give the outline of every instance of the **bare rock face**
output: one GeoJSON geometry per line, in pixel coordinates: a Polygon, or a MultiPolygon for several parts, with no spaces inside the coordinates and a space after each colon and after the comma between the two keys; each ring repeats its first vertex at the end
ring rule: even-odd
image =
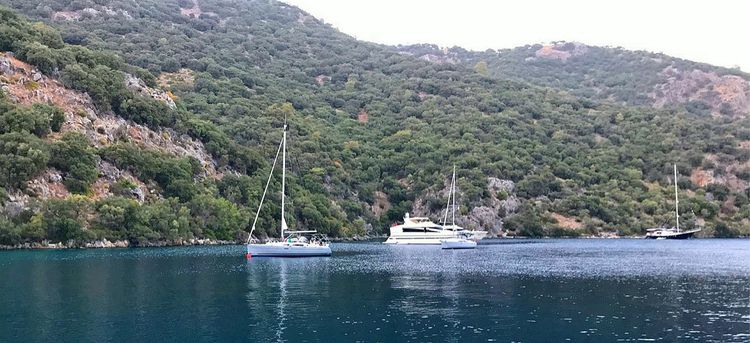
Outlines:
{"type": "Polygon", "coordinates": [[[174,101],[169,95],[168,93],[162,90],[153,88],[147,86],[144,81],[130,74],[126,74],[125,82],[127,87],[128,88],[137,92],[145,96],[151,97],[157,100],[163,101],[172,109],[176,108],[176,105],[174,101]]]}
{"type": "Polygon", "coordinates": [[[377,216],[380,216],[386,212],[390,209],[391,205],[386,194],[380,191],[376,191],[374,194],[374,202],[371,207],[371,212],[377,216]]]}
{"type": "Polygon", "coordinates": [[[325,85],[328,82],[330,82],[331,78],[330,76],[322,74],[321,74],[317,76],[316,76],[315,80],[318,85],[321,86],[325,85]]]}
{"type": "Polygon", "coordinates": [[[52,14],[52,20],[69,21],[81,20],[83,18],[95,18],[104,15],[111,17],[122,16],[128,20],[132,20],[133,18],[126,10],[115,10],[106,6],[96,6],[96,8],[92,7],[89,7],[74,11],[59,11],[52,14]]]}
{"type": "Polygon", "coordinates": [[[131,195],[135,198],[140,202],[141,202],[145,201],[145,195],[144,191],[140,188],[135,188],[130,191],[131,195]]]}
{"type": "Polygon", "coordinates": [[[28,208],[29,197],[25,195],[19,193],[17,194],[8,194],[8,199],[0,207],[0,213],[4,213],[9,217],[14,217],[19,215],[28,208]]]}
{"type": "Polygon", "coordinates": [[[475,225],[484,229],[495,235],[501,234],[503,226],[503,218],[511,214],[516,212],[519,206],[519,199],[514,195],[515,186],[512,181],[489,177],[488,180],[487,189],[491,196],[487,205],[476,207],[470,212],[466,219],[468,223],[475,225]]]}
{"type": "MultiPolygon", "coordinates": [[[[86,136],[93,147],[102,147],[121,142],[128,142],[145,149],[159,151],[182,157],[190,156],[199,161],[203,166],[204,173],[202,177],[220,178],[223,174],[216,170],[216,163],[201,142],[186,135],[180,135],[172,129],[155,130],[123,119],[110,112],[98,113],[89,95],[66,88],[59,80],[43,74],[32,66],[15,58],[12,54],[0,52],[0,87],[5,95],[14,102],[26,106],[38,103],[52,104],[60,108],[65,114],[65,120],[59,133],[55,132],[48,134],[47,139],[54,142],[69,132],[77,132],[86,136]]],[[[9,195],[9,199],[0,209],[4,214],[15,215],[26,209],[33,207],[35,200],[60,199],[68,197],[70,194],[63,183],[64,175],[57,170],[50,169],[28,182],[26,194],[19,192],[9,195]]],[[[137,186],[130,190],[130,196],[139,201],[145,201],[148,196],[158,197],[150,187],[126,170],[120,170],[112,165],[100,160],[98,166],[100,177],[93,183],[90,197],[93,201],[113,195],[112,186],[123,178],[137,186]]],[[[150,96],[174,106],[174,102],[168,94],[161,90],[147,87],[143,81],[129,75],[126,80],[128,87],[146,96],[150,96]]]]}
{"type": "Polygon", "coordinates": [[[708,107],[712,115],[719,116],[740,117],[750,115],[750,82],[739,76],[731,75],[719,75],[713,72],[706,72],[699,70],[686,71],[677,69],[670,66],[664,69],[661,74],[666,78],[666,83],[658,84],[650,95],[654,100],[657,107],[686,104],[692,101],[699,102],[708,107]]]}
{"type": "Polygon", "coordinates": [[[180,11],[181,15],[191,18],[199,18],[203,15],[215,17],[218,16],[216,13],[203,11],[202,10],[196,0],[193,0],[193,7],[189,8],[180,8],[180,11]]]}
{"type": "Polygon", "coordinates": [[[87,243],[83,246],[86,248],[124,248],[129,246],[129,242],[125,240],[119,240],[112,242],[105,238],[105,239],[87,243]]]}
{"type": "MultiPolygon", "coordinates": [[[[503,223],[503,218],[517,211],[519,204],[519,199],[514,195],[515,186],[512,181],[489,177],[487,180],[487,189],[491,195],[490,199],[481,204],[470,209],[465,215],[461,208],[456,208],[456,224],[468,229],[485,230],[489,231],[493,235],[498,235],[502,233],[503,223]],[[502,199],[497,197],[502,195],[502,199]]],[[[447,199],[449,192],[450,184],[450,180],[446,179],[442,188],[438,190],[429,190],[424,192],[424,196],[416,199],[412,207],[412,214],[416,216],[425,216],[442,221],[445,214],[445,205],[436,211],[431,211],[425,200],[427,197],[447,199]]],[[[459,187],[457,190],[457,199],[462,199],[462,194],[459,187]]]]}
{"type": "Polygon", "coordinates": [[[447,48],[438,48],[437,46],[433,46],[433,48],[428,52],[421,51],[403,50],[398,53],[402,54],[415,56],[421,59],[432,63],[441,64],[456,64],[460,63],[460,59],[458,55],[454,52],[447,48]]]}
{"type": "Polygon", "coordinates": [[[421,59],[430,62],[440,64],[458,64],[459,60],[451,55],[444,51],[444,53],[439,55],[437,54],[425,54],[418,57],[421,59]]]}
{"type": "Polygon", "coordinates": [[[50,168],[39,176],[27,182],[27,187],[28,191],[34,194],[37,198],[44,199],[63,199],[70,195],[67,189],[63,183],[63,176],[58,170],[50,168]]]}
{"type": "Polygon", "coordinates": [[[0,57],[0,74],[10,74],[13,72],[13,68],[11,64],[9,59],[4,57],[0,57]]]}
{"type": "Polygon", "coordinates": [[[487,189],[491,192],[496,193],[501,192],[505,192],[509,194],[513,193],[514,189],[514,183],[509,180],[503,180],[489,176],[488,181],[487,189]]]}
{"type": "Polygon", "coordinates": [[[543,46],[535,52],[536,58],[554,59],[564,61],[571,57],[582,55],[588,52],[588,47],[583,44],[572,42],[567,42],[565,43],[556,43],[543,46]]]}
{"type": "Polygon", "coordinates": [[[470,225],[466,225],[467,227],[472,226],[482,228],[494,234],[499,233],[502,229],[503,220],[498,214],[498,209],[486,206],[479,206],[473,208],[465,220],[470,225]]]}

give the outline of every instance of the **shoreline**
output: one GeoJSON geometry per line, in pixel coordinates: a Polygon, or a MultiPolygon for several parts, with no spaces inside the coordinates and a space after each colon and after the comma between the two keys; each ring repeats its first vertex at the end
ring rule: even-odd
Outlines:
{"type": "MultiPolygon", "coordinates": [[[[40,242],[26,243],[14,245],[0,245],[0,251],[23,250],[57,250],[80,249],[115,249],[138,248],[179,247],[202,246],[237,245],[244,245],[246,242],[208,239],[196,239],[173,241],[162,241],[150,242],[143,244],[131,244],[126,240],[121,240],[111,241],[105,239],[82,243],[72,242],[59,242],[55,243],[47,241],[40,242]]],[[[554,237],[535,237],[514,236],[510,237],[488,237],[483,240],[494,241],[529,240],[574,239],[599,239],[603,240],[618,239],[644,239],[645,236],[624,236],[610,237],[604,236],[554,237]]],[[[387,239],[387,235],[379,235],[377,236],[353,237],[343,237],[331,238],[329,242],[336,243],[366,242],[387,239]]],[[[697,237],[692,239],[750,239],[750,237],[741,236],[739,237],[697,237]]]]}
{"type": "Polygon", "coordinates": [[[171,241],[161,241],[149,242],[141,244],[132,244],[127,240],[120,240],[110,241],[106,239],[83,242],[52,242],[48,241],[25,243],[14,245],[0,245],[0,251],[5,250],[56,250],[79,249],[105,249],[128,248],[145,248],[168,247],[215,245],[236,245],[244,243],[237,241],[230,241],[210,239],[195,239],[171,241]]]}

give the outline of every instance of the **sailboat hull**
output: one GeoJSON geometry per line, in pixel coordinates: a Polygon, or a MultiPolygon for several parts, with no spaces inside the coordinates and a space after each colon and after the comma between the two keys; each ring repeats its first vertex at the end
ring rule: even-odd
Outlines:
{"type": "Polygon", "coordinates": [[[651,232],[648,233],[645,238],[650,239],[687,239],[693,237],[694,234],[700,231],[699,229],[695,230],[685,231],[676,232],[668,230],[651,232]]]}
{"type": "Polygon", "coordinates": [[[473,249],[477,247],[477,242],[468,239],[458,238],[454,238],[448,239],[441,240],[441,245],[442,249],[473,249]]]}
{"type": "Polygon", "coordinates": [[[303,243],[270,242],[272,243],[260,244],[247,244],[247,253],[253,257],[308,257],[331,256],[331,248],[327,245],[323,245],[303,243]]]}

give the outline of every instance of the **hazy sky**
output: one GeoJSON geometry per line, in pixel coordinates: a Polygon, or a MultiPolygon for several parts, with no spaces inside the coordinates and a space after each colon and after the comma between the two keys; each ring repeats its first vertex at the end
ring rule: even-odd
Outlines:
{"type": "Polygon", "coordinates": [[[739,66],[743,71],[750,72],[750,1],[713,0],[709,1],[635,0],[620,1],[550,0],[485,1],[475,0],[444,1],[406,0],[282,0],[297,6],[348,34],[362,40],[392,44],[433,43],[442,46],[460,46],[473,50],[508,48],[529,44],[561,40],[582,42],[593,45],[621,46],[628,49],[661,52],[677,57],[729,67],[739,66]]]}

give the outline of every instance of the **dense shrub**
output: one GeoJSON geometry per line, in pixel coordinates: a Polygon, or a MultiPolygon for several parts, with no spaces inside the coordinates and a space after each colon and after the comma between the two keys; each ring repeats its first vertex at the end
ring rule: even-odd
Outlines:
{"type": "Polygon", "coordinates": [[[49,162],[50,166],[54,167],[65,173],[64,182],[70,192],[77,193],[85,193],[89,190],[90,186],[98,177],[96,152],[92,147],[88,139],[82,134],[75,132],[68,132],[62,137],[60,141],[54,143],[51,148],[52,154],[49,162]]]}
{"type": "Polygon", "coordinates": [[[49,150],[45,142],[33,135],[27,133],[17,132],[0,134],[0,186],[4,187],[21,188],[25,187],[25,182],[36,176],[44,170],[50,157],[49,150]]]}
{"type": "Polygon", "coordinates": [[[156,151],[141,149],[133,145],[125,144],[116,144],[102,149],[99,153],[102,158],[112,163],[120,169],[132,171],[140,180],[152,180],[161,187],[166,196],[175,196],[184,201],[190,200],[197,192],[188,190],[195,186],[192,178],[202,170],[200,163],[191,157],[179,158],[156,151]]]}
{"type": "Polygon", "coordinates": [[[27,132],[42,137],[49,133],[51,127],[54,131],[58,131],[64,121],[64,113],[57,107],[41,104],[35,104],[32,106],[20,106],[4,112],[0,112],[0,133],[19,132],[27,132]]]}

